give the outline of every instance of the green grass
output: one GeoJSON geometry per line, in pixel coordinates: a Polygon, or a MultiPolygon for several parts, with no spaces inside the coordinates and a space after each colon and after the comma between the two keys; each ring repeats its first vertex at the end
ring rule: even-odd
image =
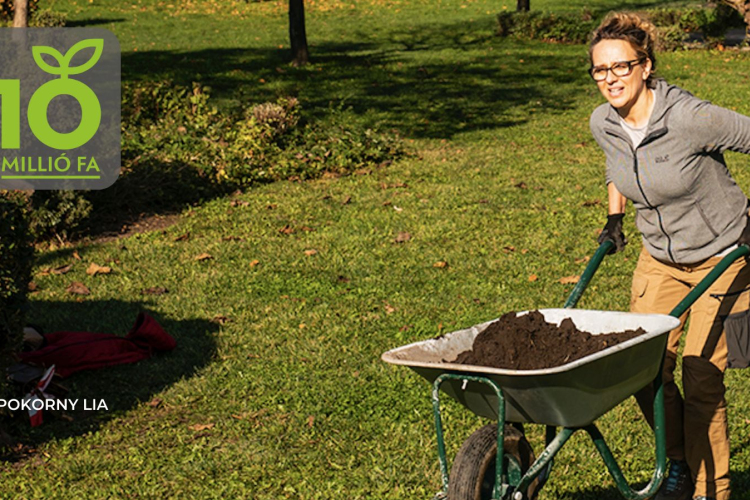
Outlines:
{"type": "MultiPolygon", "coordinates": [[[[287,66],[284,3],[195,4],[195,13],[178,14],[164,2],[58,2],[53,5],[81,25],[93,23],[114,30],[122,42],[124,78],[195,80],[211,85],[226,104],[258,102],[283,93],[298,94],[306,107],[323,113],[330,103],[351,105],[362,120],[387,124],[407,136],[416,155],[365,175],[261,186],[238,196],[246,205],[221,198],[187,210],[173,227],[116,241],[84,244],[39,255],[30,319],[49,330],[89,330],[125,334],[140,309],[149,310],[179,342],[175,352],[133,365],[74,375],[66,382],[75,398],[105,398],[109,411],[79,416],[74,422],[52,421],[37,429],[16,428],[37,450],[28,458],[2,465],[1,497],[343,499],[429,499],[440,487],[428,386],[409,370],[384,364],[378,357],[388,349],[495,318],[506,311],[561,306],[572,287],[557,280],[581,272],[606,215],[602,157],[588,130],[588,115],[602,100],[586,73],[585,47],[509,41],[492,37],[494,14],[503,2],[358,1],[355,9],[322,10],[326,2],[308,5],[308,28],[314,64],[301,70],[287,66]],[[79,298],[64,292],[71,281],[83,281],[92,292],[79,298]],[[86,276],[89,262],[113,267],[111,275],[86,276]],[[42,269],[75,263],[70,274],[43,276],[42,269]],[[170,292],[158,296],[142,295],[142,289],[165,286],[170,292]],[[401,231],[411,234],[409,242],[394,242],[401,231]],[[200,262],[194,258],[205,251],[214,257],[200,262]],[[211,320],[219,315],[232,320],[222,325],[211,320]],[[296,230],[290,235],[278,231],[288,225],[296,230]]],[[[745,88],[750,59],[747,53],[676,52],[659,58],[664,76],[700,96],[749,114],[745,88]]],[[[590,441],[578,435],[562,450],[540,500],[620,499],[590,441]]],[[[653,442],[634,404],[629,400],[601,419],[601,427],[629,479],[645,482],[652,470],[653,442]]],[[[630,216],[625,226],[632,242],[623,254],[606,259],[579,307],[625,311],[639,243],[630,216]]],[[[728,374],[735,498],[750,490],[747,414],[750,387],[742,371],[728,374]]],[[[445,412],[449,457],[482,421],[455,404],[447,402],[445,412]]],[[[750,194],[750,160],[733,154],[730,167],[744,190],[750,194]]],[[[537,452],[542,449],[542,431],[532,427],[530,437],[537,452]]],[[[539,1],[532,8],[552,7],[539,1]]]]}

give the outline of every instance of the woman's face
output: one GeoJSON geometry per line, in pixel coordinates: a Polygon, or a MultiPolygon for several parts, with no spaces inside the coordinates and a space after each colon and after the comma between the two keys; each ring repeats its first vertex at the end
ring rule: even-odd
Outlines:
{"type": "Polygon", "coordinates": [[[646,80],[651,70],[651,60],[646,58],[642,63],[638,63],[639,56],[628,41],[622,40],[602,40],[595,45],[592,51],[592,67],[606,71],[606,77],[602,80],[596,82],[601,93],[611,105],[626,115],[643,94],[646,87],[646,80]],[[618,65],[619,67],[618,73],[622,74],[627,71],[627,65],[618,64],[634,61],[630,65],[630,73],[625,76],[617,76],[614,71],[605,69],[618,65]]]}

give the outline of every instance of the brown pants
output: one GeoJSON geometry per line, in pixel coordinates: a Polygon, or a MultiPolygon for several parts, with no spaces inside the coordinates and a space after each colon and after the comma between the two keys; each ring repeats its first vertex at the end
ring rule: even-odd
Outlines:
{"type": "MultiPolygon", "coordinates": [[[[720,500],[727,500],[730,494],[729,473],[729,457],[730,453],[724,383],[723,379],[727,360],[727,350],[723,322],[727,315],[747,310],[750,306],[750,291],[745,290],[750,282],[750,267],[740,258],[699,298],[681,319],[681,325],[669,334],[663,376],[666,423],[667,456],[671,459],[687,461],[696,486],[695,495],[705,495],[720,500]],[[684,400],[674,380],[677,352],[688,314],[690,318],[683,353],[682,377],[684,400]]],[[[630,311],[641,313],[669,313],[701,279],[707,275],[720,260],[718,256],[690,266],[666,264],[656,260],[644,249],[641,253],[633,279],[630,311]]],[[[653,388],[649,385],[635,395],[637,400],[649,423],[653,424],[653,388]]]]}

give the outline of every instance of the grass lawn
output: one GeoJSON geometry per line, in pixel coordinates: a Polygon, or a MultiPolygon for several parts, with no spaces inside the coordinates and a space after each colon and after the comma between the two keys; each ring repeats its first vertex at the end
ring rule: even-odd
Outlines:
{"type": "MultiPolygon", "coordinates": [[[[176,225],[114,241],[85,243],[39,254],[29,319],[49,330],[83,330],[125,334],[141,309],[151,312],[178,341],[176,352],[135,364],[75,375],[66,381],[73,398],[105,399],[109,410],[77,415],[74,422],[52,421],[37,429],[16,428],[37,450],[26,459],[1,464],[0,498],[104,498],[429,499],[440,487],[429,386],[408,370],[384,364],[378,357],[388,349],[492,319],[507,311],[561,306],[572,287],[558,280],[581,272],[607,214],[602,157],[588,130],[588,114],[603,100],[587,75],[586,47],[513,41],[493,36],[495,14],[516,2],[477,0],[307,0],[307,28],[314,63],[300,70],[289,66],[285,2],[246,2],[55,0],[50,7],[68,13],[69,25],[106,27],[118,35],[122,46],[124,79],[165,79],[209,84],[219,104],[234,107],[293,93],[313,114],[348,105],[364,120],[400,130],[414,152],[408,159],[348,177],[269,184],[185,210],[176,225]],[[64,290],[73,281],[81,281],[92,290],[89,296],[73,296],[64,290]],[[88,276],[85,272],[90,262],[113,267],[110,275],[88,276]],[[64,276],[41,272],[70,262],[74,269],[64,276]],[[144,288],[166,287],[164,295],[143,295],[144,288]]],[[[750,52],[689,51],[661,55],[660,71],[667,79],[719,104],[750,115],[747,93],[750,52]]],[[[581,434],[564,447],[540,500],[604,500],[620,498],[592,444],[581,434]]],[[[632,401],[626,401],[598,422],[630,480],[646,482],[653,468],[653,443],[646,425],[632,401]]],[[[743,371],[728,372],[734,499],[750,499],[750,383],[743,371]]],[[[625,226],[631,242],[624,253],[607,259],[578,307],[626,311],[630,279],[640,247],[630,212],[625,226]]],[[[449,458],[483,421],[450,402],[444,410],[449,458]]],[[[750,193],[750,158],[731,154],[729,166],[746,193],[750,193]]],[[[537,451],[542,450],[542,429],[530,428],[529,437],[537,451]]],[[[592,4],[602,11],[622,3],[598,0],[592,4]]],[[[563,9],[552,2],[539,0],[531,7],[563,9]]],[[[580,10],[584,1],[566,2],[565,10],[580,10]]]]}

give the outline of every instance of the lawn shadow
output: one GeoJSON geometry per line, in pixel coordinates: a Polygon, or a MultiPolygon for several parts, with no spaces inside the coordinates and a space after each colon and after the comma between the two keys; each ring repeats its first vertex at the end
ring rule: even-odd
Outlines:
{"type": "Polygon", "coordinates": [[[173,351],[159,354],[133,364],[114,366],[78,372],[59,382],[70,390],[65,399],[94,400],[103,400],[108,408],[97,411],[81,411],[82,401],[71,415],[74,421],[67,421],[60,418],[48,417],[42,427],[30,428],[27,419],[22,418],[12,423],[11,433],[24,444],[32,447],[48,441],[78,436],[97,430],[108,421],[127,412],[142,403],[151,401],[154,396],[179,381],[190,378],[210,362],[216,351],[214,336],[219,327],[204,319],[175,320],[149,309],[147,303],[111,300],[82,302],[31,302],[27,317],[29,322],[40,326],[48,333],[56,331],[83,331],[115,334],[123,336],[132,328],[139,312],[147,312],[176,340],[177,346],[173,351]]]}
{"type": "Polygon", "coordinates": [[[280,95],[299,96],[306,114],[324,116],[331,107],[342,103],[358,114],[414,138],[452,138],[456,133],[512,126],[527,121],[525,109],[531,107],[551,113],[560,113],[572,107],[577,93],[571,90],[586,82],[585,49],[578,55],[545,53],[540,43],[506,42],[493,36],[494,24],[482,21],[435,25],[420,25],[393,31],[372,42],[364,32],[353,43],[325,42],[311,46],[312,64],[301,68],[288,66],[288,51],[276,48],[212,49],[185,52],[153,51],[123,54],[123,79],[128,80],[171,80],[180,85],[190,85],[194,80],[209,85],[214,96],[236,106],[246,106],[274,99],[280,95]],[[435,57],[415,57],[416,53],[430,50],[435,57]]]}
{"type": "Polygon", "coordinates": [[[74,27],[89,27],[108,24],[125,22],[126,20],[123,18],[97,18],[95,19],[69,20],[65,22],[65,27],[71,28],[74,27]]]}

